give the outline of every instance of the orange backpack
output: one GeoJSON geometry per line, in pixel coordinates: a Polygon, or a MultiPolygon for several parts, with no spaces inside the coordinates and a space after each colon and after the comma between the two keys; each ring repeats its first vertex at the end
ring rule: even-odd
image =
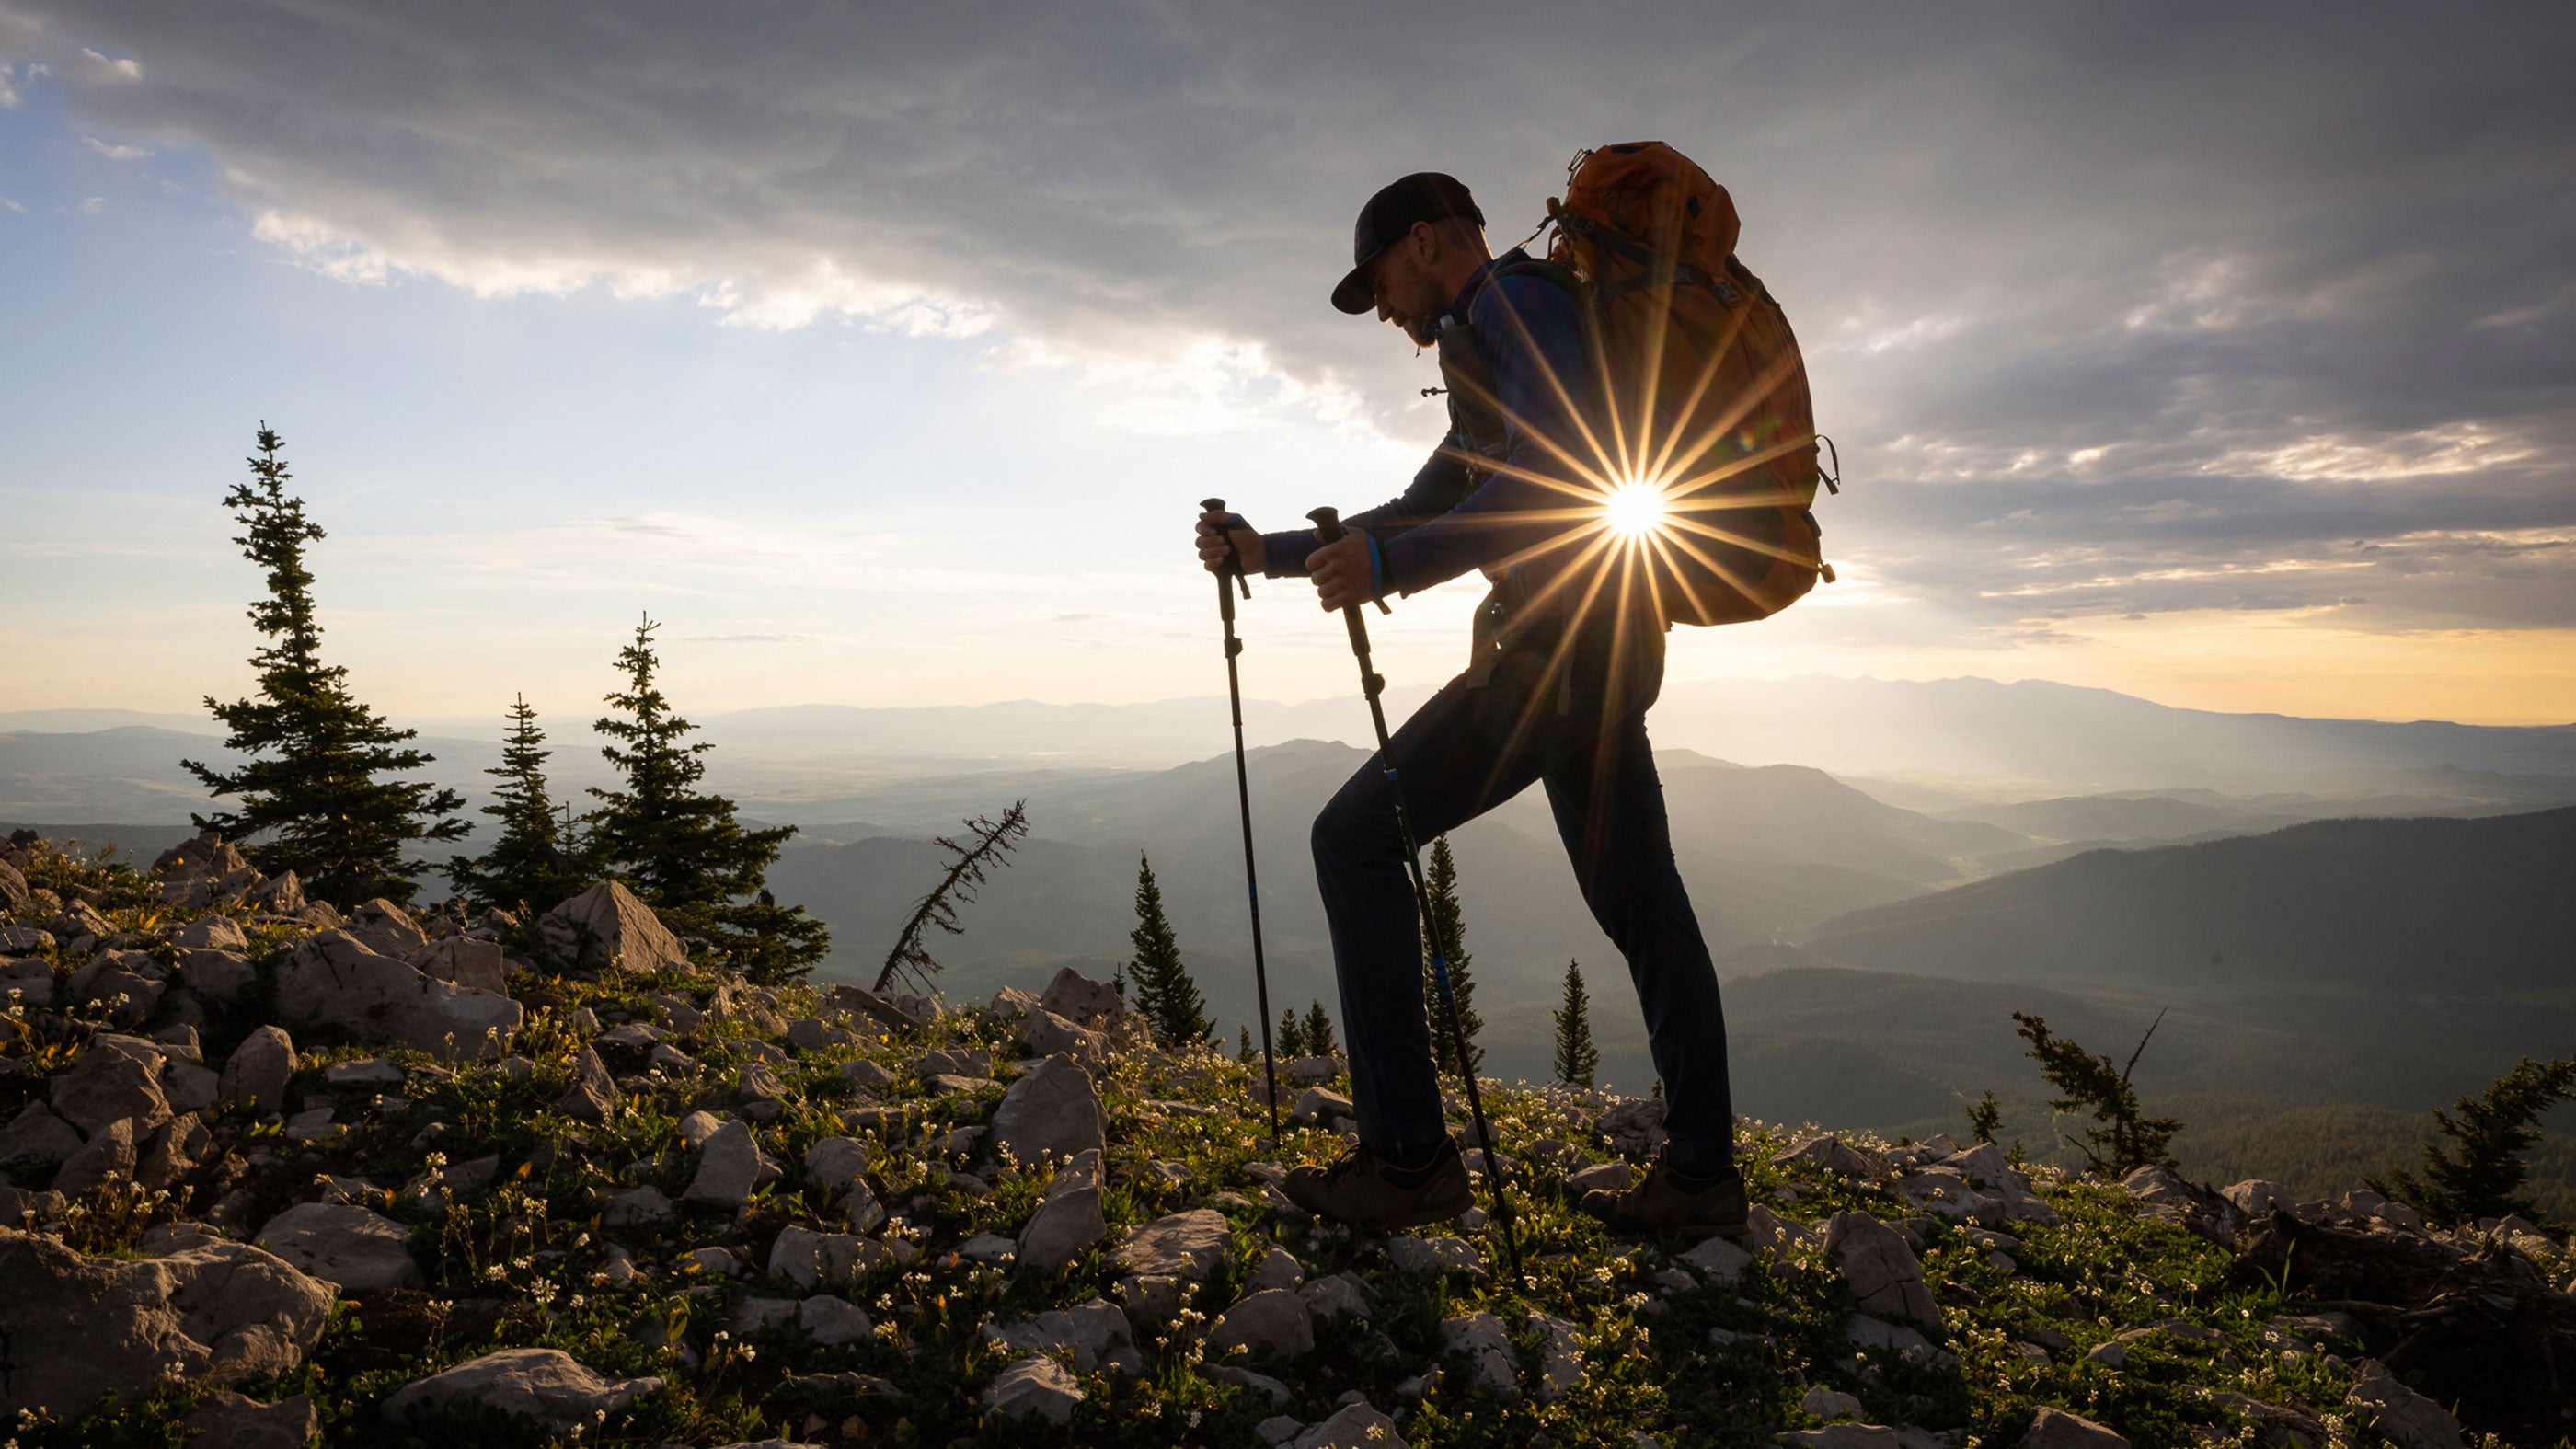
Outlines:
{"type": "Polygon", "coordinates": [[[1797,343],[1779,303],[1734,254],[1740,220],[1727,190],[1664,142],[1610,145],[1575,156],[1564,197],[1547,203],[1557,233],[1547,256],[1582,281],[1609,387],[1611,474],[1661,493],[1662,521],[1640,541],[1646,586],[1673,623],[1721,624],[1767,618],[1835,575],[1820,555],[1820,529],[1811,510],[1819,482],[1838,493],[1838,479],[1822,474],[1808,383],[1797,343]]]}

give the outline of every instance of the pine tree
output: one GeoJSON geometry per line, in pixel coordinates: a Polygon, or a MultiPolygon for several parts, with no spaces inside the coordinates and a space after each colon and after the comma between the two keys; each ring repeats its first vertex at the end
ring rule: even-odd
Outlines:
{"type": "Polygon", "coordinates": [[[1599,1058],[1592,1034],[1588,1011],[1588,995],[1578,962],[1570,960],[1564,979],[1562,1004],[1555,1012],[1554,1069],[1557,1080],[1573,1086],[1588,1088],[1593,1087],[1599,1058]]]}
{"type": "Polygon", "coordinates": [[[420,770],[435,757],[404,745],[417,731],[396,729],[351,693],[344,668],[320,663],[317,612],[304,550],[325,531],[305,517],[303,500],[284,491],[292,475],[281,455],[282,438],[261,423],[256,435],[257,456],[246,459],[254,480],[233,486],[224,501],[246,532],[233,540],[266,574],[267,596],[253,603],[248,616],[266,641],[249,659],[258,675],[258,697],[225,704],[205,698],[210,713],[230,730],[225,748],[252,757],[229,772],[187,760],[181,764],[216,796],[239,796],[237,810],[193,817],[195,826],[240,840],[249,859],[267,874],[295,871],[307,895],[346,909],[377,897],[407,903],[417,890],[402,850],[412,840],[457,840],[468,828],[451,814],[463,806],[462,796],[424,781],[381,778],[420,770]]]}
{"type": "Polygon", "coordinates": [[[652,636],[659,625],[647,616],[617,659],[628,687],[605,697],[622,715],[603,716],[593,727],[613,740],[601,753],[624,776],[624,790],[590,790],[602,803],[593,814],[588,847],[604,870],[625,879],[676,933],[710,946],[724,963],[756,982],[784,981],[808,973],[828,950],[828,931],[800,907],[781,907],[764,887],[765,873],[796,828],[790,826],[744,830],[731,800],[699,790],[710,743],[683,741],[694,725],[673,713],[656,682],[658,660],[652,636]]]}
{"type": "Polygon", "coordinates": [[[453,856],[443,869],[455,893],[481,907],[496,907],[530,913],[548,909],[582,890],[589,883],[565,837],[568,827],[550,796],[543,764],[551,756],[533,710],[521,694],[508,711],[510,723],[501,766],[485,771],[503,782],[494,790],[498,802],[480,811],[501,821],[501,834],[480,857],[453,856]]]}
{"type": "Polygon", "coordinates": [[[1259,1059],[1251,1037],[1248,1025],[1240,1025],[1237,1060],[1241,1063],[1248,1065],[1259,1059]]]}
{"type": "Polygon", "coordinates": [[[1312,1001],[1303,1024],[1302,1041],[1307,1056],[1331,1056],[1338,1052],[1332,1021],[1318,998],[1312,1001]]]}
{"type": "Polygon", "coordinates": [[[1307,1055],[1304,1028],[1299,1015],[1292,1009],[1284,1010],[1274,1036],[1274,1050],[1280,1058],[1292,1060],[1307,1055]]]}
{"type": "Polygon", "coordinates": [[[2451,1112],[2433,1110],[2437,1132],[2452,1148],[2428,1142],[2423,1149],[2423,1173],[2392,1172],[2387,1180],[2369,1179],[2371,1189],[2416,1208],[2434,1226],[2457,1226],[2514,1213],[2535,1220],[2543,1215],[2523,1192],[2530,1167],[2522,1155],[2539,1141],[2538,1116],[2576,1093],[2576,1055],[2550,1063],[2524,1058],[2477,1096],[2456,1098],[2451,1112]]]}
{"type": "Polygon", "coordinates": [[[2085,1154],[2092,1170],[2116,1179],[2140,1167],[2168,1162],[2171,1139],[2183,1128],[2179,1118],[2147,1118],[2129,1077],[2162,1018],[2162,1012],[2142,1037],[2124,1067],[2109,1057],[2091,1055],[2070,1039],[2052,1036],[2044,1018],[2015,1011],[2016,1033],[2032,1044],[2027,1054],[2040,1064],[2043,1077],[2063,1095],[2050,1103],[2057,1112],[2088,1111],[2101,1126],[2084,1129],[2084,1141],[2075,1145],[2085,1154]]]}
{"type": "Polygon", "coordinates": [[[1472,959],[1464,944],[1463,912],[1457,893],[1458,878],[1450,846],[1445,835],[1434,840],[1427,875],[1431,916],[1446,962],[1467,1053],[1467,1066],[1462,1070],[1445,1011],[1430,977],[1431,963],[1426,942],[1424,1004],[1438,1070],[1460,1077],[1480,1071],[1484,1054],[1479,1040],[1483,1024],[1473,1005],[1475,985],[1470,970],[1472,959]]]}
{"type": "Polygon", "coordinates": [[[1168,1047],[1205,1040],[1210,1030],[1204,999],[1181,958],[1149,860],[1141,854],[1135,900],[1137,924],[1130,937],[1134,950],[1135,1007],[1151,1025],[1157,1038],[1168,1047]]]}

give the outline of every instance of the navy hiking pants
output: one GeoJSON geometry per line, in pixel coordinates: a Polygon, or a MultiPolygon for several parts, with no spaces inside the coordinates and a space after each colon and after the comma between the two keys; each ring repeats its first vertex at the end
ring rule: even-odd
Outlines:
{"type": "MultiPolygon", "coordinates": [[[[1414,831],[1422,845],[1510,799],[1533,782],[1542,782],[1584,898],[1602,929],[1626,956],[1667,1100],[1668,1161],[1693,1176],[1722,1171],[1732,1163],[1732,1112],[1720,994],[1710,957],[1673,858],[1663,794],[1643,721],[1661,686],[1664,644],[1659,630],[1640,630],[1618,647],[1604,634],[1519,639],[1448,685],[1392,735],[1391,752],[1414,831]]],[[[1312,826],[1312,850],[1335,957],[1343,1025],[1362,1140],[1380,1152],[1435,1142],[1446,1133],[1429,1032],[1447,1027],[1425,1019],[1420,925],[1384,771],[1374,758],[1339,790],[1312,826]]]]}

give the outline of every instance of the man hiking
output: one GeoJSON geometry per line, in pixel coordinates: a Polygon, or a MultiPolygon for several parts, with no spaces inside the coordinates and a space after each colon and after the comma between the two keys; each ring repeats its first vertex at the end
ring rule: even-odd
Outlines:
{"type": "Polygon", "coordinates": [[[1581,1206],[1622,1233],[1743,1234],[1747,1199],[1732,1157],[1732,1115],[1719,991],[1712,964],[1672,855],[1665,806],[1643,718],[1660,691],[1667,622],[1646,600],[1579,575],[1601,559],[1567,540],[1602,525],[1599,503],[1615,483],[1586,474],[1609,413],[1570,276],[1517,250],[1491,257],[1469,189],[1446,174],[1417,172],[1378,191],[1359,214],[1352,269],[1332,294],[1339,311],[1375,314],[1439,356],[1449,388],[1450,433],[1398,498],[1344,520],[1349,531],[1329,545],[1307,530],[1261,534],[1235,514],[1202,513],[1196,531],[1204,564],[1310,577],[1327,612],[1415,593],[1479,569],[1493,586],[1476,619],[1469,666],[1393,735],[1388,760],[1356,772],[1315,820],[1311,846],[1333,946],[1361,1142],[1329,1167],[1296,1169],[1283,1188],[1299,1205],[1334,1220],[1388,1229],[1453,1217],[1472,1205],[1466,1163],[1446,1127],[1423,1001],[1423,947],[1388,777],[1395,776],[1419,838],[1440,836],[1542,782],[1586,903],[1629,964],[1666,1094],[1668,1143],[1641,1183],[1623,1192],[1590,1191],[1581,1206]]]}

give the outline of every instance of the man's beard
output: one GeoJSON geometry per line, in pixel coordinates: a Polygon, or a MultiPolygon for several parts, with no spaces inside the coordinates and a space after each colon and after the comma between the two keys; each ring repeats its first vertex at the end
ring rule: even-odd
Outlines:
{"type": "Polygon", "coordinates": [[[1404,332],[1420,348],[1432,348],[1438,343],[1440,330],[1437,319],[1425,322],[1408,319],[1403,325],[1404,332]]]}

